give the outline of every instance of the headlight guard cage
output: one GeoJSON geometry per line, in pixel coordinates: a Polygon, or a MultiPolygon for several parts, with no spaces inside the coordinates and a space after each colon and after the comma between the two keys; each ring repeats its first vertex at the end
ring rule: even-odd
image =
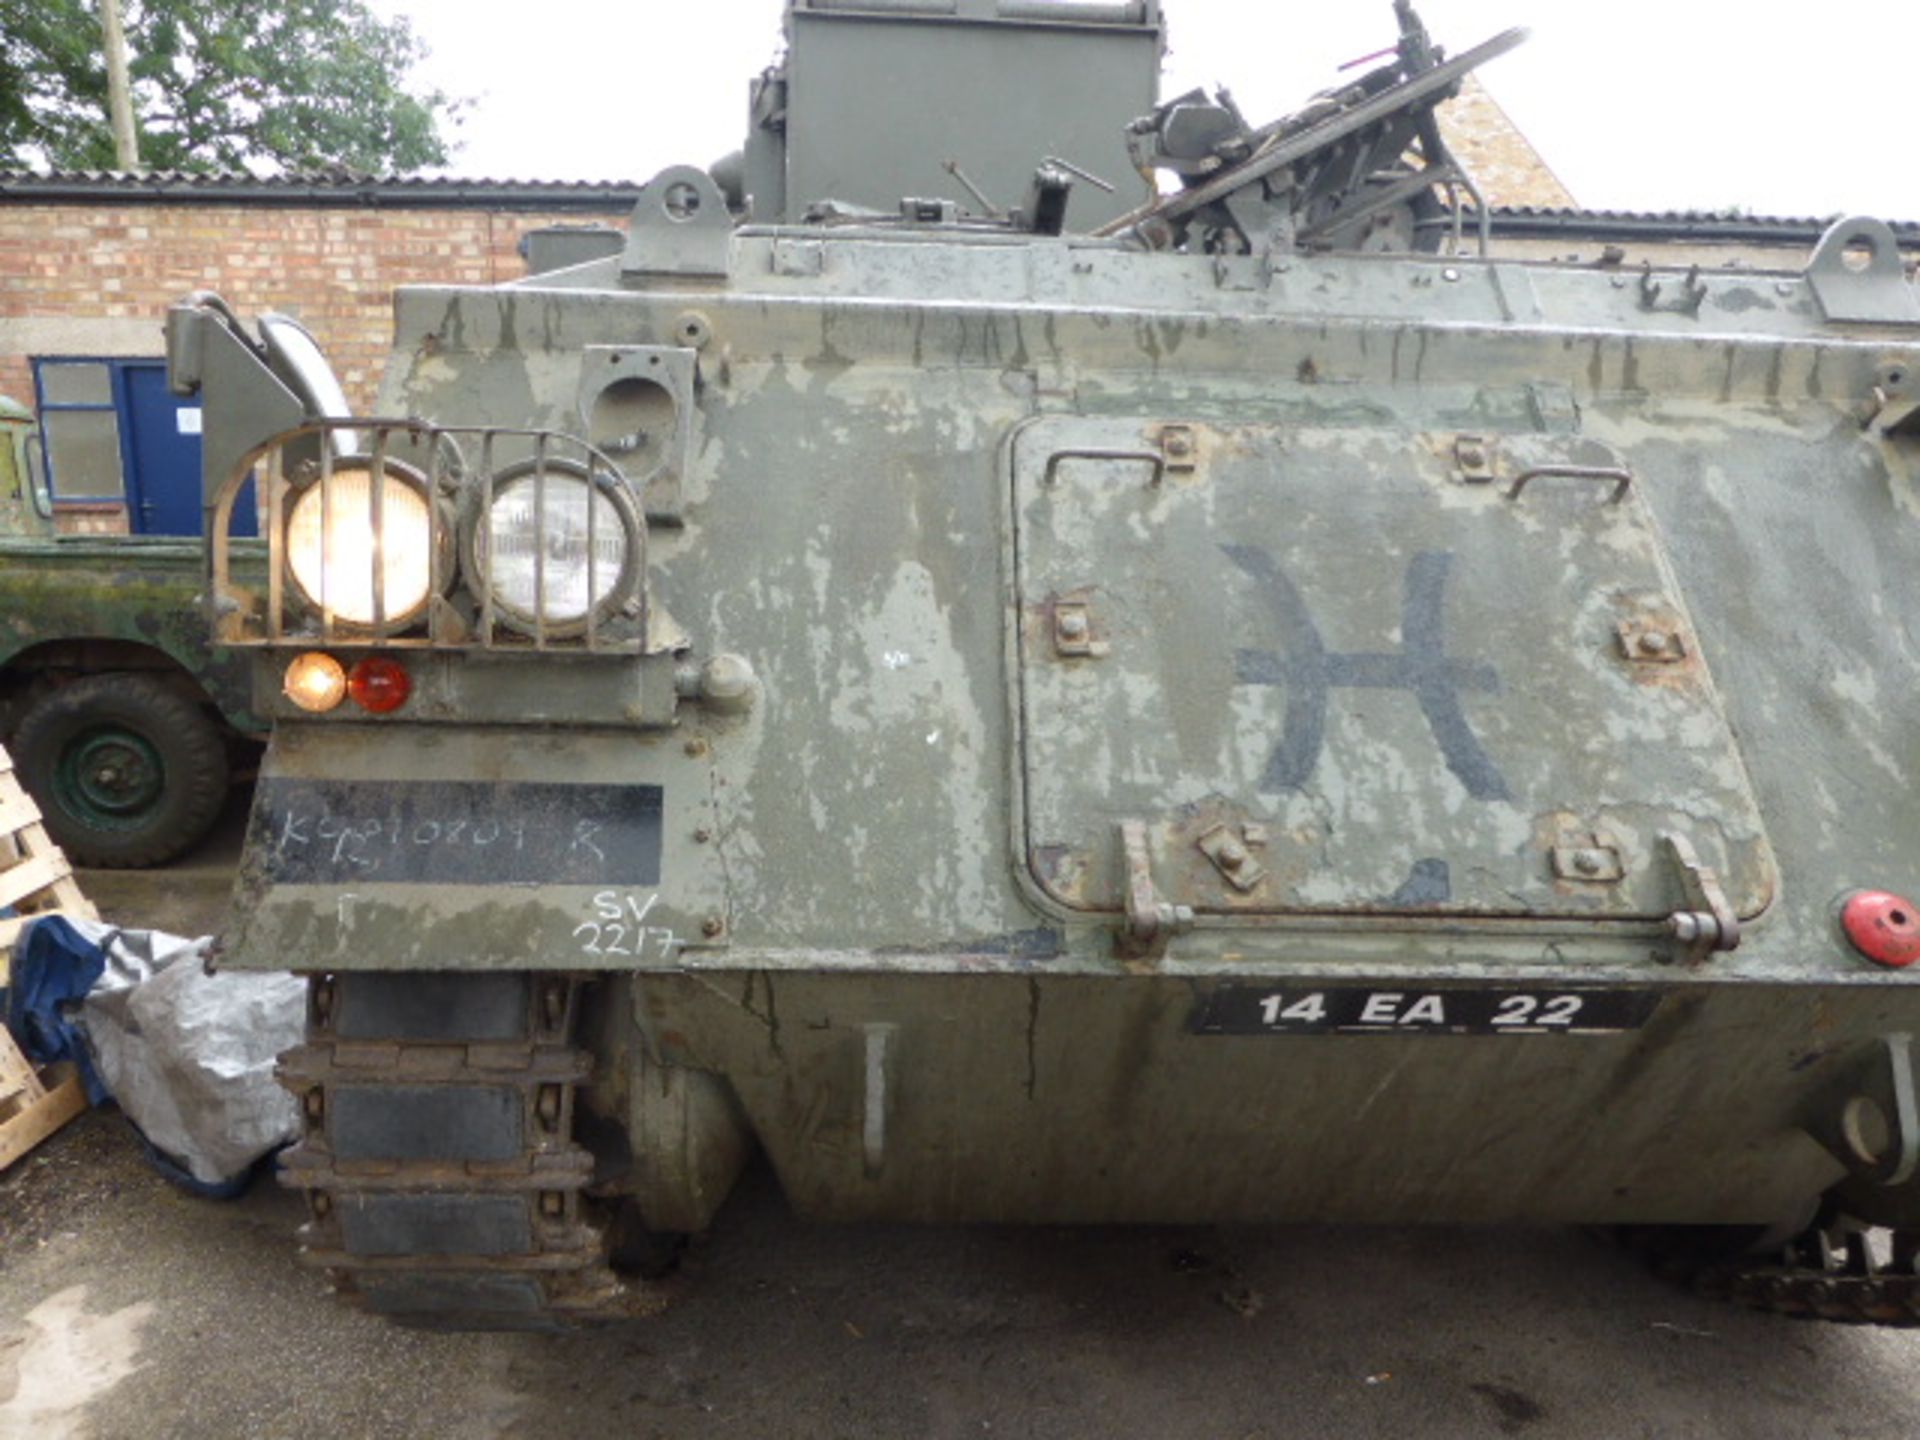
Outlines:
{"type": "MultiPolygon", "coordinates": [[[[312,420],[277,434],[240,458],[207,507],[208,599],[215,640],[225,645],[300,648],[338,643],[363,648],[503,649],[609,653],[643,653],[647,622],[645,514],[629,479],[605,453],[578,437],[538,428],[451,425],[357,417],[312,420]],[[483,577],[461,562],[460,513],[489,513],[496,482],[540,473],[548,466],[556,478],[583,479],[614,502],[609,511],[625,531],[626,553],[616,585],[577,625],[546,626],[537,616],[504,616],[491,600],[483,577]],[[292,577],[286,534],[292,505],[315,486],[330,516],[336,475],[353,469],[388,475],[426,490],[430,594],[426,605],[393,621],[356,625],[303,593],[292,577]],[[243,559],[248,542],[232,535],[237,502],[250,482],[258,487],[257,501],[267,550],[264,576],[243,559]]],[[[368,524],[377,537],[368,553],[384,556],[386,485],[369,484],[368,524]]],[[[386,617],[384,560],[371,563],[374,615],[386,617]]],[[[535,545],[542,543],[547,512],[537,506],[535,545]]],[[[321,526],[324,569],[331,525],[321,526]]]]}

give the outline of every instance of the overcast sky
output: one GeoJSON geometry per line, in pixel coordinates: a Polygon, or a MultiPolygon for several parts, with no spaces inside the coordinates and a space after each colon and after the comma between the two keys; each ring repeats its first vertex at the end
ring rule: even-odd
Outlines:
{"type": "MultiPolygon", "coordinates": [[[[1420,10],[1435,38],[1455,54],[1516,23],[1532,28],[1532,41],[1481,71],[1483,81],[1582,204],[1594,208],[1659,209],[1742,207],[1753,213],[1818,216],[1841,211],[1920,221],[1919,93],[1920,5],[1913,0],[1854,0],[1829,6],[1734,4],[1719,0],[1554,0],[1422,0],[1420,10]]],[[[747,80],[776,56],[782,0],[541,0],[498,24],[470,0],[373,0],[378,9],[407,15],[434,52],[425,77],[475,102],[458,135],[462,145],[449,174],[500,178],[644,180],[670,163],[707,163],[742,143],[747,80]]],[[[1336,65],[1391,43],[1395,33],[1389,0],[1320,0],[1313,4],[1212,0],[1165,0],[1171,43],[1162,93],[1224,82],[1256,123],[1278,116],[1330,82],[1336,65]]]]}

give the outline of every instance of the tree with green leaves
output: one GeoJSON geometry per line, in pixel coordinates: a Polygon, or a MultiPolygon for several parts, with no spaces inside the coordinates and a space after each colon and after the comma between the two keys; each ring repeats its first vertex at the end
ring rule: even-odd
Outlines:
{"type": "MultiPolygon", "coordinates": [[[[444,126],[457,122],[460,104],[438,90],[413,88],[408,76],[426,50],[405,19],[382,20],[358,0],[122,0],[141,162],[148,168],[217,171],[268,163],[290,170],[407,171],[448,161],[444,126]]],[[[115,151],[108,117],[108,81],[98,14],[88,0],[0,0],[0,168],[41,162],[59,169],[112,169],[115,151]]]]}

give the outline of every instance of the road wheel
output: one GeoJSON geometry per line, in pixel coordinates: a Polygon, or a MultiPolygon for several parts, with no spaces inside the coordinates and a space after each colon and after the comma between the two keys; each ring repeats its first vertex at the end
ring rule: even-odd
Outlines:
{"type": "Polygon", "coordinates": [[[42,808],[47,829],[76,864],[108,868],[136,868],[157,865],[180,854],[204,835],[224,805],[229,780],[224,736],[205,708],[153,676],[135,673],[109,673],[82,678],[46,694],[24,715],[11,747],[22,780],[42,808]]]}
{"type": "Polygon", "coordinates": [[[621,1201],[614,1215],[610,1231],[609,1263],[616,1273],[648,1280],[664,1279],[677,1271],[691,1238],[684,1233],[650,1230],[641,1218],[638,1207],[630,1198],[621,1201]]]}

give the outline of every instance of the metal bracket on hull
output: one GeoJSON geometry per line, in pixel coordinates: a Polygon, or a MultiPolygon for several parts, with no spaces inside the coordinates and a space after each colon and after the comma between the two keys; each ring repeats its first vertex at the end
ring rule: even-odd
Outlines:
{"type": "Polygon", "coordinates": [[[690,166],[674,166],[662,171],[643,188],[633,210],[621,263],[622,277],[657,275],[720,277],[727,275],[733,224],[724,196],[710,174],[690,166]]]}
{"type": "Polygon", "coordinates": [[[1912,359],[1893,358],[1882,364],[1872,394],[1871,409],[1864,427],[1875,436],[1899,436],[1909,438],[1920,435],[1920,376],[1912,359]]]}
{"type": "Polygon", "coordinates": [[[1858,1178],[1887,1188],[1902,1185],[1920,1171],[1920,1105],[1917,1101],[1909,1034],[1893,1033],[1874,1043],[1825,1095],[1814,1121],[1807,1128],[1814,1138],[1858,1178]]]}
{"type": "Polygon", "coordinates": [[[1866,216],[1840,220],[1825,232],[1804,272],[1825,317],[1832,322],[1920,325],[1920,298],[1906,277],[1897,240],[1887,223],[1866,216]]]}

